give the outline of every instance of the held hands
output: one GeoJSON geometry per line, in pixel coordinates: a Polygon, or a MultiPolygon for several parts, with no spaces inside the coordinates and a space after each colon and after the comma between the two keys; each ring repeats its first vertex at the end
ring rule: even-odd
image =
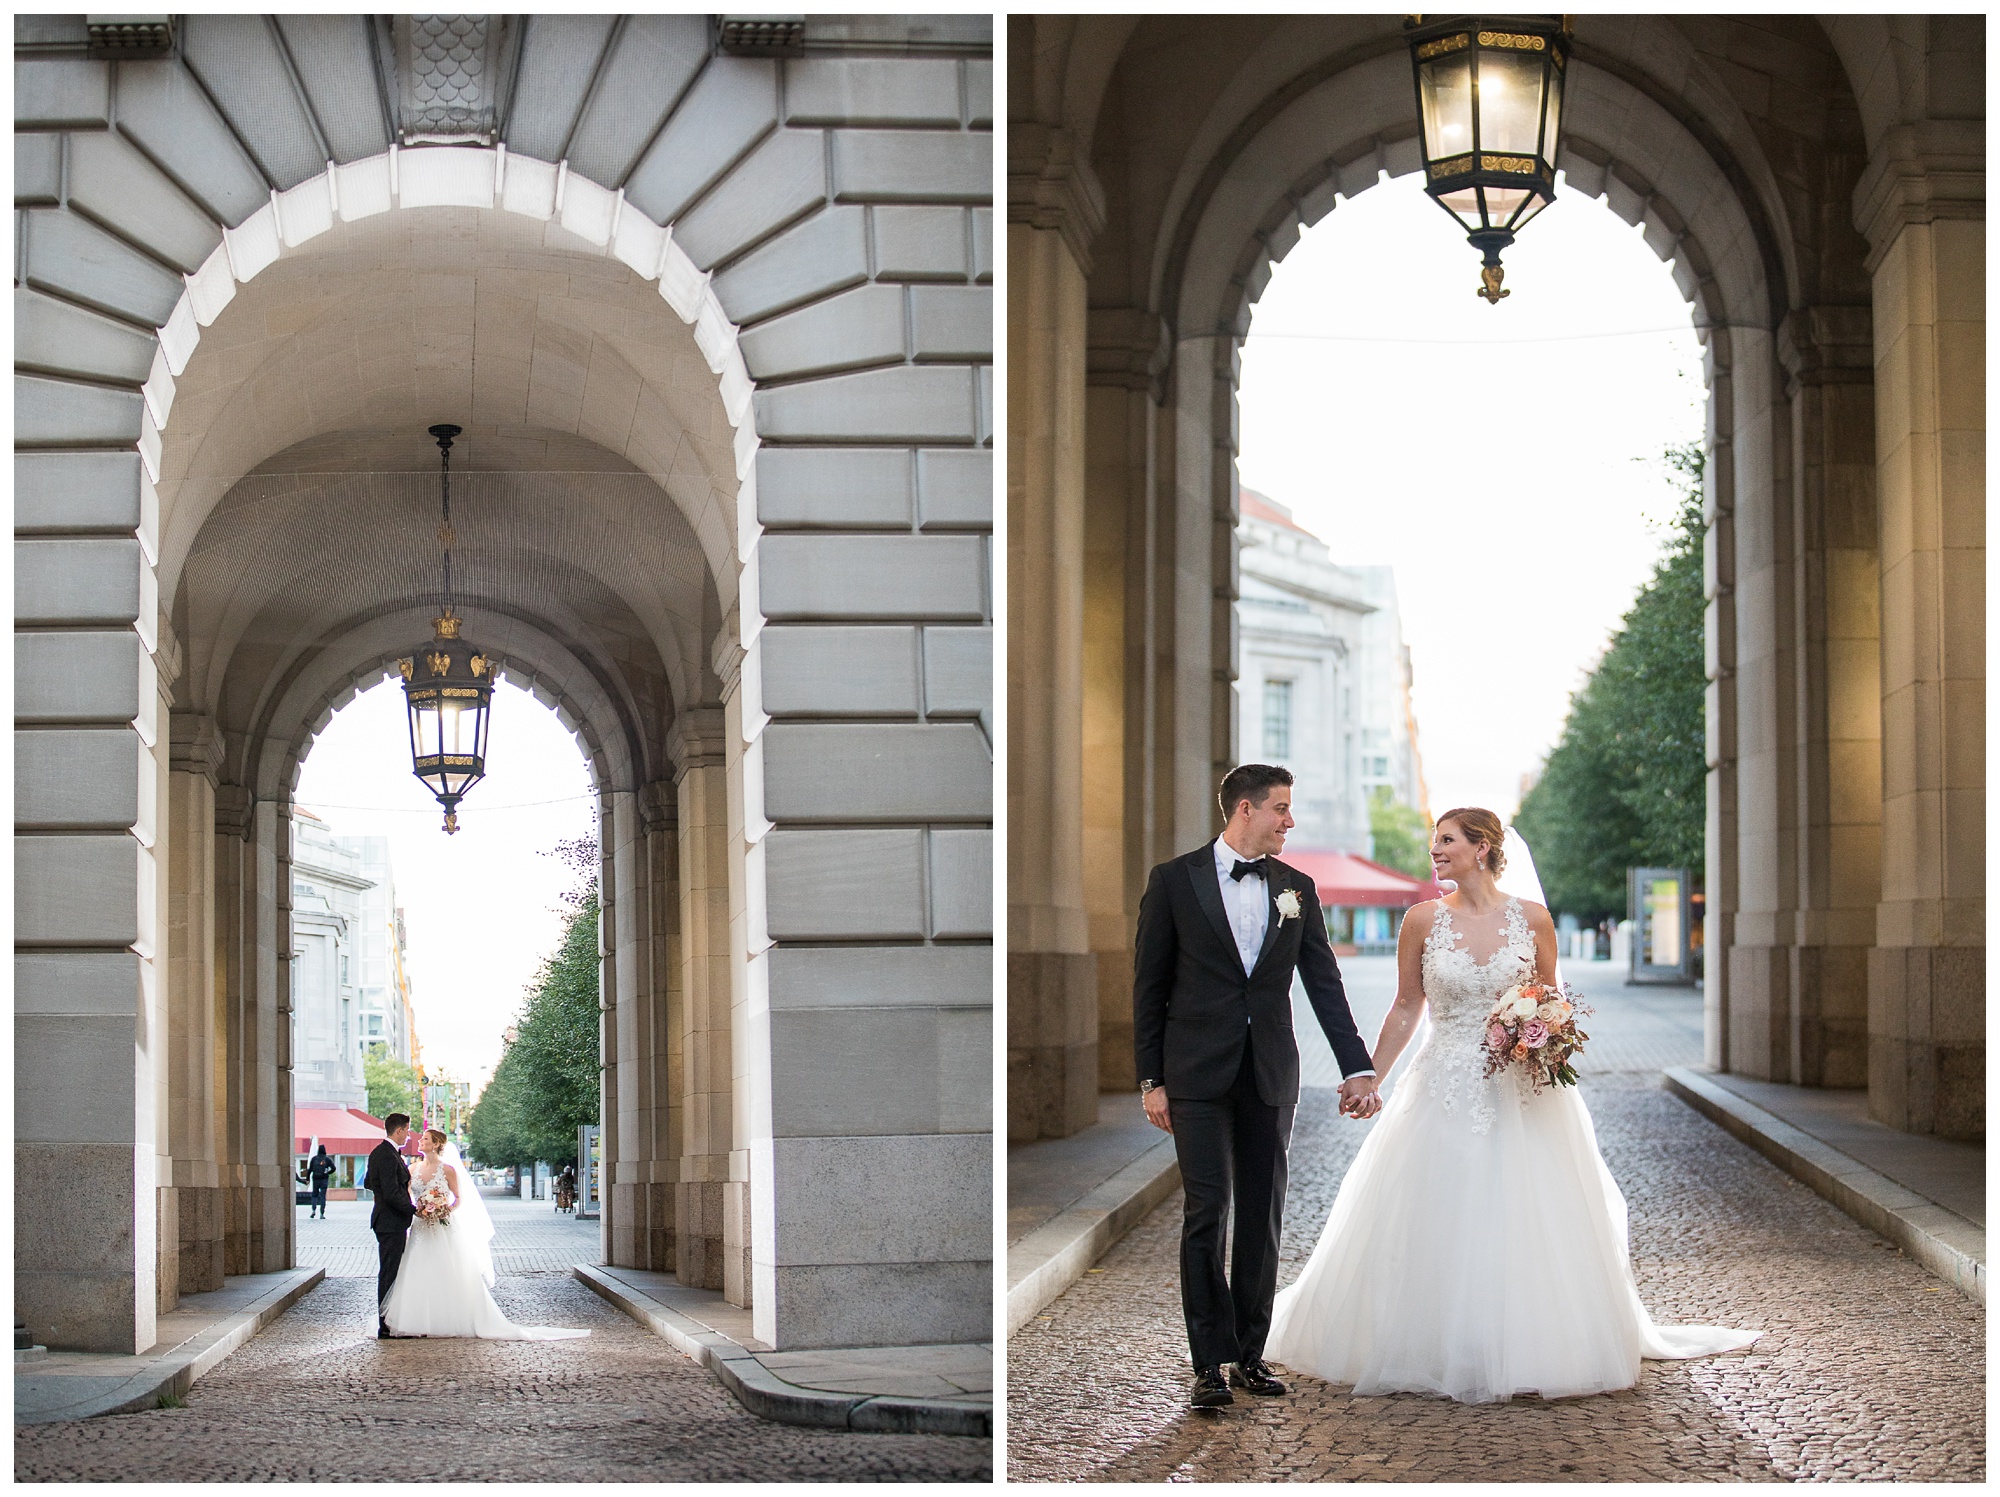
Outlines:
{"type": "Polygon", "coordinates": [[[1380,1111],[1383,1102],[1378,1087],[1378,1077],[1373,1075],[1358,1075],[1345,1079],[1340,1086],[1340,1113],[1360,1121],[1370,1118],[1380,1111]]]}

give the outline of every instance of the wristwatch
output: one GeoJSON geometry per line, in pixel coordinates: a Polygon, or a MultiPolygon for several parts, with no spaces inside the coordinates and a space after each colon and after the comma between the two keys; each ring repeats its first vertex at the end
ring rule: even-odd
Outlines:
{"type": "Polygon", "coordinates": [[[1148,1079],[1138,1082],[1142,1097],[1152,1090],[1164,1086],[1164,1081],[1148,1079]]]}

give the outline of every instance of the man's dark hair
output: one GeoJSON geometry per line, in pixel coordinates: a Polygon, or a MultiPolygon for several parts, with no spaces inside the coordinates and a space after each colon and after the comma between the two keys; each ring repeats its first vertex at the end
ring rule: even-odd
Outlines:
{"type": "Polygon", "coordinates": [[[411,1120],[407,1114],[397,1112],[388,1114],[384,1122],[385,1133],[393,1133],[400,1128],[409,1127],[411,1120]]]}
{"type": "Polygon", "coordinates": [[[1222,780],[1218,799],[1225,821],[1233,817],[1236,806],[1246,799],[1259,808],[1271,789],[1277,786],[1292,787],[1293,775],[1282,766],[1262,764],[1244,764],[1232,769],[1222,780]]]}

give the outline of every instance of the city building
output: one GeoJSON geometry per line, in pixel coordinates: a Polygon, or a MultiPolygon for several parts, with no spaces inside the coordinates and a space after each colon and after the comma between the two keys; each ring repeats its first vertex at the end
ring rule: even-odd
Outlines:
{"type": "Polygon", "coordinates": [[[294,1106],[368,1107],[362,1060],[369,1049],[379,1046],[400,1061],[416,1064],[418,1051],[406,962],[404,923],[396,899],[387,837],[337,835],[324,820],[303,807],[293,806],[293,1063],[294,1106]]]}
{"type": "Polygon", "coordinates": [[[1281,763],[1294,773],[1292,843],[1301,848],[1365,854],[1371,849],[1364,767],[1366,708],[1390,694],[1368,679],[1371,666],[1385,674],[1390,664],[1369,621],[1381,608],[1367,596],[1371,587],[1353,570],[1335,564],[1324,541],[1296,524],[1289,509],[1246,487],[1240,491],[1239,548],[1237,762],[1281,763]]]}

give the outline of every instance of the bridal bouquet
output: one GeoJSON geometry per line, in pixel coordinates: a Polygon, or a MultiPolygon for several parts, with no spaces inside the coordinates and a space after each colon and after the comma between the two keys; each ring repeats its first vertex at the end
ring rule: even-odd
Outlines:
{"type": "Polygon", "coordinates": [[[448,1225],[452,1210],[451,1197],[443,1182],[439,1180],[431,1183],[417,1199],[415,1213],[418,1218],[437,1226],[448,1225]]]}
{"type": "Polygon", "coordinates": [[[1591,1011],[1568,986],[1523,981],[1500,995],[1489,1016],[1485,1039],[1487,1057],[1484,1075],[1495,1076],[1511,1065],[1518,1066],[1536,1093],[1548,1086],[1575,1086],[1578,1077],[1569,1060],[1582,1049],[1588,1035],[1578,1027],[1578,1019],[1591,1011]]]}

